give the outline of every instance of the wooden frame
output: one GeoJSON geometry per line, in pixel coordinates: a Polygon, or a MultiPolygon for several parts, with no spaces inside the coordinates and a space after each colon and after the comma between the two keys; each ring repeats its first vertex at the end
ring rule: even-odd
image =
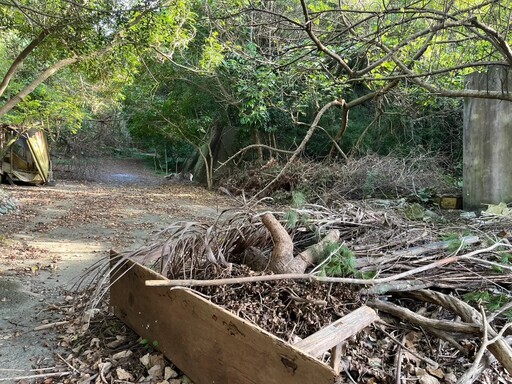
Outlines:
{"type": "Polygon", "coordinates": [[[377,314],[367,306],[361,308],[293,346],[286,342],[201,297],[188,288],[149,287],[144,284],[146,280],[166,279],[153,271],[133,261],[126,261],[123,265],[114,267],[111,273],[111,304],[116,315],[142,337],[157,343],[159,350],[197,384],[215,383],[224,384],[325,384],[337,382],[339,372],[316,358],[319,353],[330,349],[335,356],[332,365],[337,368],[341,342],[377,319],[377,314]]]}

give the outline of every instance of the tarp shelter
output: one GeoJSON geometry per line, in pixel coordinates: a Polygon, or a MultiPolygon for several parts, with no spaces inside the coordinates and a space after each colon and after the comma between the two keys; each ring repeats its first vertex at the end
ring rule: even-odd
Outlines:
{"type": "Polygon", "coordinates": [[[0,174],[2,178],[9,178],[15,181],[20,181],[32,184],[46,184],[51,178],[52,170],[48,144],[44,132],[35,129],[27,130],[6,125],[0,125],[0,155],[3,155],[0,164],[0,174]]]}

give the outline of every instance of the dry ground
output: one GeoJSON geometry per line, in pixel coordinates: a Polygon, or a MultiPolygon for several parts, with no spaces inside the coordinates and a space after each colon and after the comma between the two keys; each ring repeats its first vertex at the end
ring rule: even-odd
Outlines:
{"type": "MultiPolygon", "coordinates": [[[[216,218],[223,208],[237,203],[192,184],[168,183],[137,162],[116,160],[103,163],[94,183],[61,182],[55,187],[3,187],[23,204],[20,212],[0,217],[0,382],[79,383],[136,382],[181,384],[190,382],[173,370],[170,362],[163,362],[151,346],[142,344],[136,335],[104,311],[94,318],[87,332],[80,332],[80,324],[73,322],[90,301],[88,291],[69,291],[88,265],[106,258],[110,250],[123,251],[137,248],[146,243],[152,243],[156,235],[170,224],[179,220],[208,222],[216,218]],[[68,322],[58,327],[58,333],[49,325],[63,320],[68,322]],[[47,374],[67,371],[64,378],[47,374]]],[[[447,212],[432,213],[428,220],[418,220],[415,212],[406,208],[420,206],[414,204],[395,209],[382,206],[385,200],[358,203],[341,200],[334,209],[298,210],[307,218],[304,227],[314,219],[323,227],[330,222],[342,231],[344,243],[354,252],[362,272],[374,271],[373,266],[383,276],[396,274],[421,265],[486,246],[486,239],[496,239],[510,247],[510,221],[494,218],[459,218],[460,211],[449,214],[459,219],[455,222],[448,221],[447,212]],[[480,237],[475,246],[467,249],[458,243],[456,252],[448,248],[443,251],[397,259],[403,252],[435,242],[454,232],[461,236],[467,233],[480,237]],[[392,257],[383,266],[383,256],[392,257]]],[[[375,383],[382,382],[455,383],[460,375],[468,370],[481,344],[480,337],[467,336],[460,340],[460,349],[430,334],[410,321],[383,315],[387,311],[379,309],[385,322],[363,332],[351,341],[343,365],[348,382],[375,383]],[[441,369],[433,370],[417,355],[434,359],[441,369]],[[396,340],[402,340],[408,348],[402,349],[396,340]]],[[[510,298],[510,267],[508,259],[497,265],[500,254],[485,252],[478,257],[443,268],[429,269],[423,277],[433,287],[460,296],[469,290],[482,288],[483,281],[503,289],[510,298]],[[489,269],[489,259],[499,268],[489,269]]],[[[397,303],[416,314],[454,322],[454,315],[424,301],[366,292],[364,297],[381,299],[381,304],[397,303]]],[[[256,286],[222,296],[219,303],[239,314],[239,306],[250,302],[239,295],[254,291],[259,303],[262,290],[256,286]]],[[[512,382],[499,363],[494,363],[474,382],[487,384],[512,382]]],[[[290,285],[272,284],[279,291],[265,295],[268,299],[284,297],[288,306],[290,285]]],[[[349,297],[337,292],[336,297],[342,306],[353,303],[359,306],[359,296],[346,289],[349,297]]],[[[243,214],[228,217],[233,221],[233,233],[238,235],[243,224],[243,214]]],[[[494,324],[502,325],[500,316],[494,324]]],[[[306,291],[299,297],[309,297],[306,291]]],[[[285,325],[291,324],[285,316],[285,325]]],[[[302,304],[297,304],[303,314],[302,304]]]]}
{"type": "Polygon", "coordinates": [[[169,183],[136,160],[104,160],[96,182],[82,182],[58,180],[56,187],[12,186],[1,186],[22,204],[19,212],[0,216],[0,381],[19,382],[13,378],[41,374],[35,368],[56,366],[64,352],[56,348],[56,334],[51,328],[37,331],[33,328],[59,320],[56,313],[71,306],[70,290],[87,267],[108,255],[109,250],[113,249],[118,251],[134,249],[148,242],[171,222],[179,220],[207,220],[216,216],[230,201],[193,184],[169,183]]]}

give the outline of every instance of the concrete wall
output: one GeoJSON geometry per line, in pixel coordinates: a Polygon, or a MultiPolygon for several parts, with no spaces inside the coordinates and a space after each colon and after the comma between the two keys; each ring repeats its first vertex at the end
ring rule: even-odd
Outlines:
{"type": "MultiPolygon", "coordinates": [[[[512,102],[506,101],[486,99],[466,98],[464,108],[464,145],[463,176],[464,180],[463,197],[464,210],[479,210],[486,209],[485,204],[496,204],[500,202],[512,203],[512,102]]],[[[475,73],[468,76],[466,84],[466,89],[501,91],[505,93],[512,92],[512,71],[508,71],[506,67],[496,66],[489,69],[488,73],[475,73]]]]}

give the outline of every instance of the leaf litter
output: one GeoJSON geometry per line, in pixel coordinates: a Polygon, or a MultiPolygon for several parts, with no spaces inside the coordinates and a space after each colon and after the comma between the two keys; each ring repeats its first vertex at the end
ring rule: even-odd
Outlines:
{"type": "MultiPolygon", "coordinates": [[[[440,220],[409,220],[400,209],[381,207],[378,201],[361,203],[343,201],[337,206],[328,208],[318,205],[304,206],[299,209],[286,208],[274,213],[285,223],[290,211],[298,218],[297,224],[289,229],[298,251],[307,247],[333,227],[342,231],[342,242],[351,252],[356,264],[344,272],[350,277],[359,274],[388,277],[430,264],[449,257],[482,249],[488,240],[503,242],[503,247],[449,264],[413,275],[408,284],[427,282],[426,287],[457,295],[491,289],[504,297],[504,304],[510,301],[510,268],[503,258],[509,251],[506,245],[510,243],[510,219],[491,214],[454,224],[440,220]],[[414,254],[413,250],[444,241],[447,246],[414,254]],[[461,241],[469,230],[479,238],[477,242],[466,244],[461,241]]],[[[378,294],[361,291],[359,286],[334,283],[329,284],[303,281],[283,282],[258,282],[242,285],[196,288],[214,302],[290,342],[305,337],[357,307],[374,299],[397,304],[427,318],[460,322],[452,312],[435,304],[400,296],[404,289],[392,290],[399,285],[384,288],[378,294]]],[[[56,311],[61,316],[54,322],[67,321],[60,327],[60,345],[69,352],[62,356],[61,370],[70,373],[62,378],[46,377],[45,383],[61,382],[74,383],[122,381],[131,382],[187,382],[176,367],[162,357],[147,340],[142,340],[109,313],[106,298],[94,301],[101,305],[90,308],[90,297],[98,294],[98,289],[71,293],[76,298],[72,307],[64,306],[56,311]],[[83,326],[84,313],[94,310],[95,315],[83,326]]],[[[394,383],[399,376],[409,382],[428,383],[454,383],[470,366],[482,343],[481,336],[456,335],[453,342],[396,316],[381,314],[381,322],[365,329],[345,344],[341,375],[346,381],[366,383],[394,383]]],[[[263,274],[244,265],[245,249],[255,247],[268,256],[272,249],[272,240],[261,225],[254,210],[245,210],[231,213],[216,221],[175,223],[161,233],[159,240],[134,252],[125,252],[122,256],[143,263],[172,278],[192,277],[205,280],[241,276],[257,276],[263,274]]],[[[81,209],[74,209],[74,213],[53,226],[68,225],[74,227],[97,220],[107,223],[102,215],[83,213],[92,200],[85,200],[81,209]]],[[[478,380],[483,383],[505,383],[511,380],[501,366],[491,358],[478,380]]],[[[508,323],[507,312],[491,312],[492,325],[499,329],[508,323]]],[[[128,231],[141,223],[134,223],[132,227],[112,225],[128,231]]],[[[20,221],[30,221],[30,209],[20,221]]],[[[53,227],[39,226],[40,231],[49,231],[53,227]]],[[[113,208],[112,223],[119,219],[113,208]]],[[[105,199],[103,209],[110,207],[105,199]]],[[[148,206],[157,205],[149,200],[148,206]]],[[[123,244],[113,241],[114,246],[123,244]]],[[[328,354],[322,358],[329,361],[328,354]]]]}

